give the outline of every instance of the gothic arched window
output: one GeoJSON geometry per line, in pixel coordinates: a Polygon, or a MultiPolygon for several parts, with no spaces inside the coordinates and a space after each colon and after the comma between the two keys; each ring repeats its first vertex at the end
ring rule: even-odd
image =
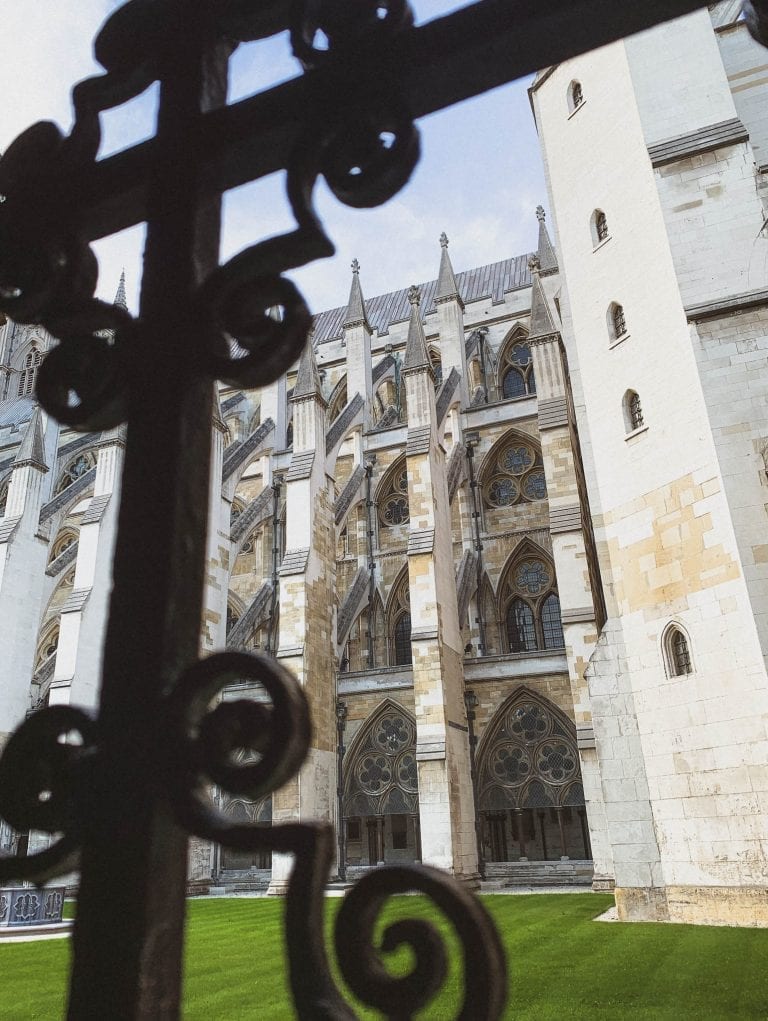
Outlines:
{"type": "Polygon", "coordinates": [[[516,399],[536,394],[536,384],[530,347],[526,341],[520,340],[506,347],[501,359],[499,374],[501,395],[502,399],[516,399]]]}
{"type": "Polygon", "coordinates": [[[664,634],[663,646],[668,676],[672,677],[683,676],[692,673],[692,664],[689,645],[687,637],[680,627],[671,625],[664,634]]]}
{"type": "Polygon", "coordinates": [[[346,406],[348,400],[346,380],[344,380],[335,390],[330,399],[327,416],[328,422],[333,423],[346,406]]]}
{"type": "Polygon", "coordinates": [[[415,750],[416,734],[414,721],[406,712],[394,703],[386,704],[367,722],[350,750],[350,761],[345,766],[343,813],[345,818],[392,815],[404,813],[413,814],[418,810],[418,779],[415,750]]]}
{"type": "Polygon", "coordinates": [[[60,532],[51,546],[49,558],[49,563],[55,560],[70,547],[76,542],[78,537],[76,532],[70,528],[66,528],[60,532]]]}
{"type": "Polygon", "coordinates": [[[63,472],[59,480],[56,490],[57,495],[70,486],[94,467],[96,463],[95,456],[89,451],[79,454],[68,463],[63,472]]]}
{"type": "Polygon", "coordinates": [[[29,395],[33,392],[37,369],[42,360],[42,354],[36,347],[32,347],[26,356],[23,369],[20,373],[17,392],[19,397],[29,395]]]}
{"type": "Polygon", "coordinates": [[[624,408],[625,424],[627,433],[633,432],[643,427],[645,423],[642,408],[641,400],[637,392],[633,391],[628,391],[624,399],[624,408]]]}
{"type": "Polygon", "coordinates": [[[516,437],[502,445],[498,455],[493,455],[490,468],[484,470],[483,494],[486,504],[492,507],[505,507],[524,502],[533,502],[547,499],[546,481],[540,452],[537,445],[528,440],[516,437]]]}
{"type": "Polygon", "coordinates": [[[568,108],[570,113],[574,112],[584,104],[584,97],[583,88],[580,82],[575,80],[570,83],[568,90],[568,108]]]}
{"type": "Polygon", "coordinates": [[[559,597],[556,592],[553,569],[550,563],[535,553],[534,548],[521,551],[502,581],[500,601],[508,651],[512,653],[520,653],[551,649],[563,649],[564,643],[559,597]]]}
{"type": "Polygon", "coordinates": [[[378,498],[379,516],[380,523],[386,527],[391,527],[404,524],[409,520],[408,485],[407,469],[403,460],[402,466],[391,472],[385,482],[381,494],[378,498]]]}

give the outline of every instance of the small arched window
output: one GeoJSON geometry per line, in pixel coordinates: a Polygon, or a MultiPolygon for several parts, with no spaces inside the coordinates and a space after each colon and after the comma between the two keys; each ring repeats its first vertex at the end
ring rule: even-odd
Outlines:
{"type": "Polygon", "coordinates": [[[591,228],[593,247],[596,247],[609,238],[609,231],[607,218],[605,213],[598,209],[594,211],[591,220],[591,228]]]}
{"type": "Polygon", "coordinates": [[[293,445],[293,424],[292,422],[288,424],[286,432],[286,449],[292,449],[293,445]]]}
{"type": "Polygon", "coordinates": [[[8,491],[8,482],[0,484],[0,517],[4,516],[7,503],[8,491]]]}
{"type": "Polygon", "coordinates": [[[536,395],[536,384],[530,347],[525,341],[520,341],[507,348],[502,358],[500,370],[500,385],[502,399],[513,399],[536,395]]]}
{"type": "Polygon", "coordinates": [[[619,340],[626,336],[628,332],[626,316],[623,306],[614,302],[609,307],[607,315],[607,324],[609,336],[611,342],[619,340]]]}
{"type": "Polygon", "coordinates": [[[673,677],[686,675],[692,673],[692,663],[687,636],[679,627],[672,625],[666,630],[663,645],[668,676],[673,677]]]}
{"type": "Polygon", "coordinates": [[[633,432],[645,426],[644,419],[640,397],[636,391],[628,391],[624,400],[625,424],[627,433],[633,432]]]}
{"type": "Polygon", "coordinates": [[[582,84],[578,81],[573,80],[570,84],[568,90],[568,105],[569,113],[573,113],[582,106],[585,101],[582,84]]]}
{"type": "Polygon", "coordinates": [[[533,652],[539,650],[562,649],[565,643],[561,619],[560,606],[552,566],[532,549],[522,552],[522,558],[514,562],[502,586],[501,605],[508,649],[510,653],[533,652]]]}
{"type": "Polygon", "coordinates": [[[20,373],[17,393],[19,397],[29,395],[33,392],[37,369],[42,360],[42,355],[36,347],[32,347],[25,358],[24,367],[20,373]]]}

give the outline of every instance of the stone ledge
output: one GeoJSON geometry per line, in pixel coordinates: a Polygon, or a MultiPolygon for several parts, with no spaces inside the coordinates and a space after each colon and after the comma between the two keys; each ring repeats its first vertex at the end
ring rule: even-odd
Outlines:
{"type": "Polygon", "coordinates": [[[615,894],[619,921],[666,921],[691,924],[760,927],[768,927],[768,887],[749,886],[739,887],[705,886],[668,886],[657,888],[640,888],[616,887],[615,894]]]}

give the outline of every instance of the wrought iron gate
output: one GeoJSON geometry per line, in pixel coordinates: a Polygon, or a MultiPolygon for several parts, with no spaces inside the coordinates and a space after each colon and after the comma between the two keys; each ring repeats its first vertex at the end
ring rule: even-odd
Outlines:
{"type": "MultiPolygon", "coordinates": [[[[298,290],[281,274],[334,251],[312,207],[312,188],[321,174],[340,201],[359,208],[383,204],[406,183],[420,155],[415,119],[528,73],[704,5],[700,0],[483,0],[416,29],[406,0],[130,0],[110,17],[95,41],[96,56],[106,72],[74,87],[75,125],[66,138],[50,123],[37,123],[15,141],[0,162],[0,310],[19,322],[43,324],[60,342],[40,368],[37,397],[49,413],[71,428],[103,431],[127,422],[127,447],[98,719],[72,707],[52,707],[34,714],[12,735],[0,764],[0,812],[12,826],[64,834],[47,852],[0,862],[0,877],[43,881],[80,864],[81,874],[68,1017],[165,1020],[179,1015],[187,834],[191,832],[242,851],[283,851],[296,855],[285,915],[291,984],[298,1016],[310,1019],[355,1017],[330,976],[322,940],[322,892],[332,857],[333,832],[322,822],[255,828],[217,813],[205,792],[212,781],[234,796],[262,797],[297,771],[309,746],[309,708],[297,682],[273,659],[229,652],[198,661],[206,531],[213,380],[222,379],[244,388],[265,385],[290,368],[305,342],[312,317],[298,290]],[[218,265],[221,195],[226,190],[283,168],[297,228],[218,265]],[[142,221],[148,223],[139,318],[93,299],[98,269],[89,242],[142,221]],[[226,106],[227,63],[235,45],[287,30],[303,75],[232,106],[226,106]],[[156,80],[162,85],[156,136],[147,142],[98,163],[99,113],[135,97],[156,80]],[[248,702],[209,704],[224,684],[258,678],[272,697],[271,711],[248,702]],[[244,746],[258,749],[261,761],[233,767],[229,753],[244,746]],[[281,324],[265,315],[273,304],[285,309],[281,324]],[[146,479],[160,480],[151,502],[145,498],[146,479]],[[313,45],[318,31],[328,39],[326,50],[313,45]],[[232,356],[227,338],[237,338],[239,355],[232,356]]],[[[461,1018],[497,1018],[505,1003],[505,967],[499,940],[479,903],[432,869],[390,867],[359,882],[346,897],[335,933],[340,970],[356,994],[391,1018],[408,1018],[439,989],[445,969],[440,940],[423,922],[401,922],[387,930],[384,947],[410,942],[416,951],[415,970],[400,980],[384,973],[373,946],[373,928],[379,909],[391,893],[416,888],[433,898],[457,927],[464,949],[465,995],[461,1018]]],[[[765,25],[750,7],[756,32],[765,25]]]]}

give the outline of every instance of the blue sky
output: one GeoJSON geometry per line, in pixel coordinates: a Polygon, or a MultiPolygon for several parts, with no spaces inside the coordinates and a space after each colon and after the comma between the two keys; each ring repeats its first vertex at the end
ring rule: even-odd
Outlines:
{"type": "MultiPolygon", "coordinates": [[[[536,204],[547,204],[535,129],[524,82],[518,82],[420,121],[423,157],[408,185],[389,204],[374,210],[353,210],[339,204],[321,181],[316,190],[317,209],[337,249],[337,255],[291,274],[315,312],[346,302],[352,257],[359,258],[364,294],[370,296],[437,276],[440,233],[446,230],[451,242],[451,255],[457,272],[534,249],[537,237],[536,204]]],[[[99,70],[92,57],[92,40],[102,21],[117,5],[109,0],[0,0],[4,45],[0,68],[0,152],[27,126],[37,120],[50,119],[68,131],[72,120],[68,91],[74,82],[99,70]]],[[[225,258],[253,242],[293,227],[280,174],[227,194],[221,257],[225,258]]],[[[300,73],[285,35],[239,48],[231,62],[230,102],[300,73]]],[[[99,296],[112,300],[122,266],[126,268],[129,305],[137,309],[143,229],[139,227],[96,244],[100,265],[99,296]]],[[[102,155],[122,149],[153,132],[157,88],[105,117],[102,155]]],[[[447,0],[412,0],[417,22],[424,22],[463,5],[447,0]]]]}

